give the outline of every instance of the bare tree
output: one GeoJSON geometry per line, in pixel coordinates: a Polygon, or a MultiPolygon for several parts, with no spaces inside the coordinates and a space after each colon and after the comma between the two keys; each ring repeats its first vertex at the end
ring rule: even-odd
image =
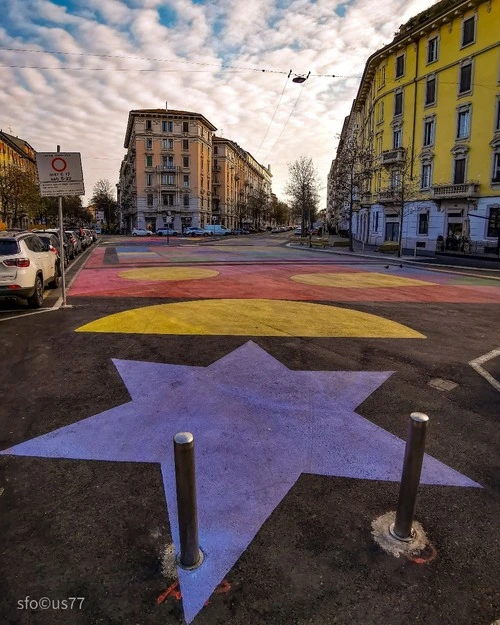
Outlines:
{"type": "Polygon", "coordinates": [[[108,180],[102,179],[97,181],[94,187],[91,202],[95,209],[103,212],[107,230],[109,230],[111,224],[116,222],[117,212],[117,202],[114,196],[114,191],[111,184],[108,180]]]}
{"type": "Polygon", "coordinates": [[[392,208],[399,218],[398,247],[398,256],[402,256],[403,228],[406,217],[419,209],[419,202],[423,197],[420,176],[415,173],[414,161],[412,159],[412,150],[411,145],[406,148],[398,148],[393,150],[395,157],[392,163],[383,166],[387,173],[388,184],[385,188],[381,189],[379,194],[381,203],[390,202],[392,208]]]}
{"type": "Polygon", "coordinates": [[[373,174],[373,154],[371,148],[361,138],[356,130],[352,130],[339,138],[333,178],[333,193],[336,212],[340,218],[345,217],[348,221],[349,245],[351,251],[353,251],[353,234],[352,229],[354,209],[358,202],[360,194],[366,189],[373,174]]]}
{"type": "Polygon", "coordinates": [[[319,205],[321,185],[319,179],[317,171],[310,157],[300,156],[298,160],[288,164],[290,178],[285,188],[285,192],[290,199],[290,204],[292,215],[301,218],[302,232],[311,229],[319,205]]]}

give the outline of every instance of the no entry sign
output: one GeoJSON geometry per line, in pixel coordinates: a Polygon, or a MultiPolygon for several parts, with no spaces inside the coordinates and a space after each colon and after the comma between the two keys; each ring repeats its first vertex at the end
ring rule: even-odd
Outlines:
{"type": "Polygon", "coordinates": [[[40,187],[40,192],[43,197],[66,196],[77,196],[85,194],[82,168],[81,161],[81,154],[74,152],[58,152],[54,153],[40,152],[36,157],[40,187]]]}

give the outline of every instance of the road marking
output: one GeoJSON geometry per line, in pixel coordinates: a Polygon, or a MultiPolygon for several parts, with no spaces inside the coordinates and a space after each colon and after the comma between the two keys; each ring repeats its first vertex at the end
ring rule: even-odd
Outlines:
{"type": "Polygon", "coordinates": [[[77,328],[76,332],[102,332],[148,334],[238,336],[281,336],[426,339],[424,335],[409,327],[380,316],[351,309],[305,302],[265,299],[210,299],[149,306],[132,309],[106,316],[77,328]]]}
{"type": "Polygon", "coordinates": [[[2,319],[0,319],[0,322],[3,322],[23,317],[40,314],[40,313],[49,312],[54,310],[54,308],[44,308],[46,309],[41,309],[27,313],[21,313],[21,314],[6,318],[2,319]]]}
{"type": "Polygon", "coordinates": [[[117,273],[118,277],[129,280],[150,281],[174,281],[193,280],[210,278],[218,276],[219,272],[214,270],[189,267],[147,267],[143,269],[135,269],[127,270],[117,273]]]}
{"type": "Polygon", "coordinates": [[[500,382],[495,379],[491,374],[484,369],[481,365],[490,360],[500,355],[500,348],[497,348],[475,359],[470,361],[468,364],[473,368],[493,386],[496,390],[500,392],[500,382]]]}
{"type": "MultiPolygon", "coordinates": [[[[66,289],[66,296],[79,274],[83,268],[85,263],[83,261],[70,281],[66,286],[65,291],[66,289]]],[[[74,260],[74,263],[76,263],[87,257],[85,256],[90,250],[96,249],[100,246],[101,242],[98,242],[95,247],[88,248],[79,258],[74,260]]],[[[61,295],[52,308],[53,310],[57,310],[61,308],[63,299],[61,295]]],[[[90,257],[90,254],[87,255],[90,257]]]]}
{"type": "Polygon", "coordinates": [[[438,286],[434,283],[405,277],[372,272],[357,272],[355,273],[327,273],[297,274],[290,277],[291,280],[297,282],[315,286],[319,286],[339,288],[374,288],[399,287],[438,286]]]}

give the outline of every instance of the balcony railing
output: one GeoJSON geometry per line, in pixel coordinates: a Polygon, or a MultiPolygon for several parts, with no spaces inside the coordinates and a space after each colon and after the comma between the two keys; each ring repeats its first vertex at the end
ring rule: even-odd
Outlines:
{"type": "Polygon", "coordinates": [[[379,191],[376,195],[378,203],[383,204],[393,204],[399,202],[399,196],[397,190],[392,190],[391,189],[387,190],[379,191]]]}
{"type": "Polygon", "coordinates": [[[404,162],[406,152],[405,148],[397,148],[392,150],[382,152],[380,156],[380,161],[382,165],[386,165],[404,162]]]}
{"type": "Polygon", "coordinates": [[[156,165],[156,170],[159,171],[167,171],[173,173],[178,172],[180,171],[180,167],[175,165],[166,164],[162,164],[157,166],[156,165]]]}
{"type": "Polygon", "coordinates": [[[372,194],[369,192],[362,192],[360,195],[360,205],[363,206],[370,206],[372,202],[372,194]]]}
{"type": "Polygon", "coordinates": [[[434,199],[473,198],[477,198],[479,195],[479,183],[465,183],[463,184],[434,185],[431,190],[431,197],[434,199]]]}

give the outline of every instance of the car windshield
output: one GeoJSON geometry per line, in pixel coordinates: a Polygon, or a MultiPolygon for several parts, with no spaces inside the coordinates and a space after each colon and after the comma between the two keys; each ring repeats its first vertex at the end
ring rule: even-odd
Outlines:
{"type": "Polygon", "coordinates": [[[19,251],[18,242],[14,239],[0,239],[0,256],[4,256],[17,254],[19,251]]]}

